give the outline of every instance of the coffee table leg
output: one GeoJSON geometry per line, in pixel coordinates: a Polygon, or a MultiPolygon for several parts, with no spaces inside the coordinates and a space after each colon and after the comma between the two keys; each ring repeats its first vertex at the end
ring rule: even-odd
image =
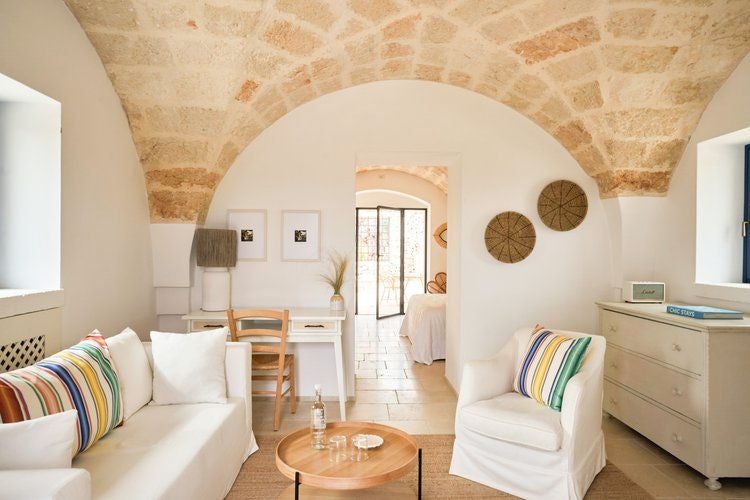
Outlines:
{"type": "Polygon", "coordinates": [[[418,453],[418,499],[421,500],[422,498],[422,450],[423,449],[419,448],[418,453]]]}
{"type": "Polygon", "coordinates": [[[299,488],[300,484],[299,479],[299,472],[295,472],[295,481],[294,479],[295,494],[294,496],[295,500],[299,500],[299,488]]]}

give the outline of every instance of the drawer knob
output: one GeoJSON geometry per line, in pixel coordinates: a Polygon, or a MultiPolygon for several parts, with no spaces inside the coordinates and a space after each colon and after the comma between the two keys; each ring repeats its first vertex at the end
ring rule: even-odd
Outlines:
{"type": "Polygon", "coordinates": [[[683,395],[683,391],[679,388],[675,387],[672,390],[672,394],[675,396],[680,397],[683,395]]]}
{"type": "Polygon", "coordinates": [[[672,346],[672,350],[679,352],[683,349],[682,348],[679,344],[675,343],[673,343],[672,346]]]}
{"type": "Polygon", "coordinates": [[[671,438],[673,442],[678,443],[682,443],[684,438],[676,433],[673,433],[671,438]]]}
{"type": "Polygon", "coordinates": [[[611,397],[609,399],[610,404],[617,405],[617,400],[615,398],[611,397]]]}
{"type": "Polygon", "coordinates": [[[609,331],[612,332],[616,332],[617,330],[617,326],[612,324],[610,324],[609,327],[609,331]]]}
{"type": "Polygon", "coordinates": [[[616,369],[618,369],[618,365],[614,362],[610,364],[611,368],[616,369]]]}

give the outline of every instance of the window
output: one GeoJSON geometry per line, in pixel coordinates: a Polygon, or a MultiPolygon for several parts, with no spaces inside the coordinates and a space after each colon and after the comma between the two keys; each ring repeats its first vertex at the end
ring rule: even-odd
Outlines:
{"type": "Polygon", "coordinates": [[[0,73],[0,290],[4,290],[0,296],[11,296],[14,290],[47,290],[60,288],[61,144],[61,108],[60,103],[0,73]]]}
{"type": "Polygon", "coordinates": [[[750,144],[746,144],[744,148],[744,215],[742,224],[743,246],[743,283],[750,283],[750,242],[748,241],[750,238],[750,144]]]}

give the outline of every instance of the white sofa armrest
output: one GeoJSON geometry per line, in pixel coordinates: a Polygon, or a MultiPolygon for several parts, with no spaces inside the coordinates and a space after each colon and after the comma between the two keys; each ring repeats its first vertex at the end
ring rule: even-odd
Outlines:
{"type": "Polygon", "coordinates": [[[248,342],[227,342],[225,365],[225,371],[227,387],[227,396],[241,398],[245,399],[245,410],[248,429],[252,429],[251,358],[251,344],[248,342]]]}
{"type": "Polygon", "coordinates": [[[489,359],[468,361],[464,366],[458,401],[458,409],[478,401],[488,399],[512,391],[515,373],[516,343],[514,336],[499,352],[489,359]]]}
{"type": "Polygon", "coordinates": [[[91,478],[89,473],[86,469],[71,468],[69,469],[44,469],[0,471],[0,500],[89,500],[91,496],[91,478]]]}
{"type": "Polygon", "coordinates": [[[573,377],[569,381],[565,389],[561,411],[561,424],[565,433],[565,438],[571,445],[571,453],[576,453],[576,450],[586,451],[597,438],[601,432],[603,385],[603,366],[606,344],[603,338],[592,335],[592,343],[588,355],[589,359],[585,361],[581,370],[573,377]]]}

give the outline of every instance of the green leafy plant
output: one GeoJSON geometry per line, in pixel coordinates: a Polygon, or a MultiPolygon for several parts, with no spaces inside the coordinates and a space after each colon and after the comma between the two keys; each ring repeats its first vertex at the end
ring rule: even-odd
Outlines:
{"type": "Polygon", "coordinates": [[[328,272],[319,275],[322,281],[331,287],[334,294],[339,295],[345,281],[345,276],[349,261],[349,257],[334,251],[334,252],[329,253],[327,261],[331,268],[328,272]]]}

